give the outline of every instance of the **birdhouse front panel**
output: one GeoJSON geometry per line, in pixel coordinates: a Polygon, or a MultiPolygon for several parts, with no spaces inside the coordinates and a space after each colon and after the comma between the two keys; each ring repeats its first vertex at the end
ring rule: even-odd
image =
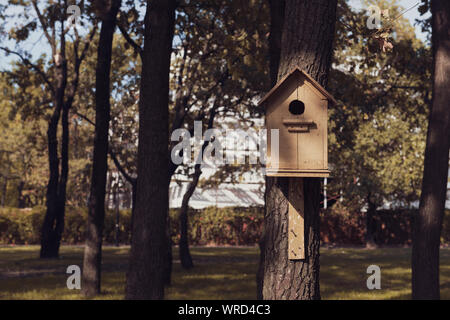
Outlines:
{"type": "Polygon", "coordinates": [[[327,177],[329,173],[328,169],[327,146],[327,109],[330,98],[322,87],[309,77],[302,71],[296,69],[280,81],[263,100],[266,107],[266,123],[268,135],[268,160],[266,170],[267,176],[306,177],[327,177]],[[278,159],[270,157],[272,149],[271,129],[279,129],[279,155],[278,159]]]}

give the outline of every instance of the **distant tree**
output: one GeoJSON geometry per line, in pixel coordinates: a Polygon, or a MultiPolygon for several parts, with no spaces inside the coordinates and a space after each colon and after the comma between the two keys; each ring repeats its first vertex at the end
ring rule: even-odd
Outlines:
{"type": "Polygon", "coordinates": [[[450,140],[450,50],[450,2],[445,0],[431,0],[432,26],[433,72],[433,95],[429,119],[422,186],[419,211],[416,222],[413,238],[412,261],[412,299],[440,299],[439,272],[439,261],[440,239],[446,198],[450,140]]]}
{"type": "Polygon", "coordinates": [[[73,53],[69,56],[67,40],[70,28],[67,22],[67,1],[48,1],[44,4],[33,0],[25,2],[10,1],[10,5],[19,5],[35,15],[24,14],[17,15],[26,19],[25,24],[14,25],[9,31],[9,38],[15,40],[17,44],[25,41],[34,31],[39,30],[46,40],[48,45],[51,49],[51,59],[46,62],[43,58],[33,63],[30,52],[15,51],[5,47],[0,47],[4,52],[17,56],[21,62],[40,76],[46,91],[45,96],[50,95],[50,102],[53,111],[48,122],[47,138],[49,167],[50,176],[48,181],[46,199],[47,209],[42,228],[40,258],[57,258],[59,254],[59,248],[64,226],[64,220],[68,178],[69,172],[69,113],[74,101],[78,89],[81,65],[86,56],[90,44],[96,32],[96,27],[92,28],[91,32],[83,38],[78,33],[76,26],[73,31],[74,39],[72,45],[73,53]],[[60,154],[58,152],[59,146],[58,127],[61,120],[60,154]],[[73,58],[70,62],[67,57],[73,58]]]}
{"type": "Polygon", "coordinates": [[[86,238],[83,267],[83,294],[87,296],[92,296],[100,293],[101,289],[101,265],[102,241],[105,210],[105,201],[106,179],[108,167],[108,151],[110,108],[110,70],[111,66],[113,38],[116,25],[116,17],[121,4],[121,0],[112,0],[106,7],[104,4],[96,3],[98,14],[101,20],[100,38],[98,42],[97,55],[96,81],[95,102],[96,106],[94,147],[90,197],[88,205],[88,216],[86,238]]]}

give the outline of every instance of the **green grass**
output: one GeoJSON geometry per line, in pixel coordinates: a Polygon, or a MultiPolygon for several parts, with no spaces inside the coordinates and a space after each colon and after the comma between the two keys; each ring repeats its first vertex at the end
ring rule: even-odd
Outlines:
{"type": "MultiPolygon", "coordinates": [[[[323,299],[409,299],[411,290],[410,279],[411,275],[410,264],[410,248],[385,248],[373,250],[357,249],[331,249],[321,248],[321,293],[323,299]],[[366,270],[371,263],[381,267],[381,290],[368,290],[366,286],[367,275],[366,270]]],[[[256,286],[255,277],[259,254],[257,248],[238,248],[234,247],[222,248],[192,248],[195,268],[189,271],[182,270],[176,256],[173,270],[172,285],[166,290],[166,298],[171,299],[256,299],[256,286]]],[[[38,260],[39,246],[9,246],[0,248],[0,299],[81,299],[82,297],[77,290],[66,289],[66,267],[71,264],[82,265],[83,247],[65,246],[61,248],[61,258],[57,260],[38,260]]],[[[103,257],[103,272],[102,287],[103,293],[97,299],[122,299],[128,258],[128,247],[105,247],[103,257]]],[[[450,299],[450,249],[441,249],[441,299],[450,299]]],[[[174,251],[175,257],[178,251],[175,247],[174,251]]]]}

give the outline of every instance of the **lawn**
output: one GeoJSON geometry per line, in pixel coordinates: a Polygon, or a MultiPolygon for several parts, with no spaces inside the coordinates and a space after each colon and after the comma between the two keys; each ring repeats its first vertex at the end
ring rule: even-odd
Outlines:
{"type": "MultiPolygon", "coordinates": [[[[411,273],[410,266],[411,248],[384,248],[373,250],[350,248],[327,249],[321,248],[321,293],[323,299],[410,299],[410,281],[411,273]],[[371,263],[381,267],[381,290],[368,290],[366,286],[366,269],[371,263]]],[[[199,247],[192,249],[195,268],[189,271],[183,270],[176,258],[174,262],[172,284],[167,290],[166,295],[167,299],[255,299],[256,295],[255,277],[259,254],[257,248],[228,247],[224,248],[199,247]]],[[[67,275],[65,271],[68,265],[82,265],[83,248],[76,246],[64,246],[61,250],[61,258],[57,260],[38,260],[39,246],[9,246],[0,248],[0,299],[82,299],[78,291],[66,289],[67,275]]],[[[102,295],[98,299],[123,299],[125,275],[129,247],[104,247],[102,295]]],[[[441,249],[441,298],[450,300],[450,248],[441,249]]],[[[175,257],[178,251],[174,248],[175,257]]]]}

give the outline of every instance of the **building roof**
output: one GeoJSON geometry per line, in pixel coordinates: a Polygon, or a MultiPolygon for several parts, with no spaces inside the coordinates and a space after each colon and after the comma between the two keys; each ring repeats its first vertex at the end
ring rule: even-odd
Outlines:
{"type": "Polygon", "coordinates": [[[280,80],[277,83],[259,102],[258,105],[262,105],[266,102],[268,98],[277,92],[281,85],[294,75],[299,74],[304,76],[322,95],[335,105],[337,104],[337,103],[333,96],[316,81],[309,74],[302,70],[297,67],[287,74],[280,80]]]}

